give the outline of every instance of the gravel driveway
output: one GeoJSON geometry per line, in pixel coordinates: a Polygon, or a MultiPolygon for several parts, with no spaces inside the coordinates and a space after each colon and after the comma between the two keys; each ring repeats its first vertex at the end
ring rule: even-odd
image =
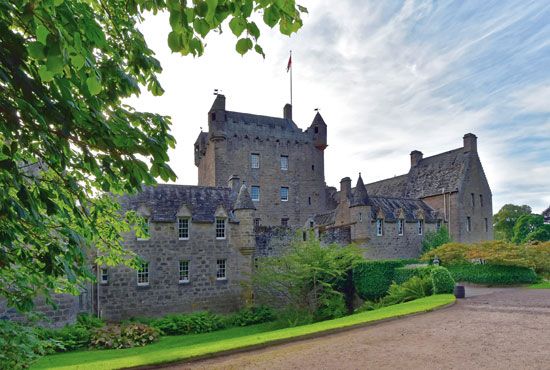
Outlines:
{"type": "Polygon", "coordinates": [[[396,320],[344,332],[263,349],[168,367],[172,369],[367,369],[550,369],[550,289],[532,290],[521,288],[496,289],[466,287],[467,299],[458,300],[454,306],[438,311],[396,320]]]}

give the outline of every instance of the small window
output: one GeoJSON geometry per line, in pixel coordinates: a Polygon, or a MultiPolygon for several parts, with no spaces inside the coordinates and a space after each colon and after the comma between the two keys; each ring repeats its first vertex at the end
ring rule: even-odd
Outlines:
{"type": "Polygon", "coordinates": [[[315,126],[314,128],[314,132],[316,135],[319,131],[318,126],[315,126]]]}
{"type": "Polygon", "coordinates": [[[471,193],[471,201],[472,207],[475,207],[475,194],[473,193],[471,193]]]}
{"type": "Polygon", "coordinates": [[[183,261],[179,261],[179,282],[181,283],[185,283],[189,282],[189,261],[187,260],[181,260],[183,261]]]}
{"type": "Polygon", "coordinates": [[[217,266],[216,279],[219,280],[226,280],[226,259],[217,259],[217,266]]]}
{"type": "Polygon", "coordinates": [[[259,201],[260,199],[260,187],[258,186],[252,186],[251,189],[251,199],[254,201],[259,201]]]}
{"type": "Polygon", "coordinates": [[[359,218],[359,222],[362,222],[363,220],[363,216],[361,212],[359,214],[358,220],[359,218]]]}
{"type": "Polygon", "coordinates": [[[213,112],[211,114],[211,119],[212,121],[216,120],[216,114],[217,113],[213,112]]]}
{"type": "Polygon", "coordinates": [[[288,170],[288,156],[284,155],[283,154],[280,158],[280,162],[281,170],[285,170],[284,171],[288,170]]]}
{"type": "Polygon", "coordinates": [[[288,223],[289,219],[287,218],[282,218],[281,221],[281,226],[286,227],[288,227],[288,223]]]}
{"type": "Polygon", "coordinates": [[[142,237],[137,238],[137,240],[149,240],[150,238],[150,219],[147,217],[143,217],[144,219],[144,226],[143,230],[145,235],[142,237]]]}
{"type": "Polygon", "coordinates": [[[485,232],[488,232],[489,231],[488,218],[486,218],[484,219],[485,227],[485,232]]]}
{"type": "Polygon", "coordinates": [[[100,273],[100,280],[101,284],[107,284],[108,282],[108,269],[106,268],[101,268],[100,273]]]}
{"type": "Polygon", "coordinates": [[[138,267],[137,274],[137,285],[140,286],[145,286],[149,285],[149,264],[148,262],[144,262],[138,267]]]}
{"type": "Polygon", "coordinates": [[[255,153],[251,154],[251,168],[255,168],[256,169],[260,167],[260,155],[255,153]]]}
{"type": "Polygon", "coordinates": [[[308,197],[308,205],[311,205],[311,197],[308,197]]]}
{"type": "Polygon", "coordinates": [[[180,240],[184,240],[189,239],[189,219],[187,218],[179,218],[178,221],[178,237],[180,240]]]}
{"type": "Polygon", "coordinates": [[[468,232],[471,232],[471,217],[467,217],[466,228],[468,232]]]}
{"type": "Polygon", "coordinates": [[[417,223],[418,235],[422,235],[423,233],[423,220],[418,220],[417,223]]]}
{"type": "Polygon", "coordinates": [[[313,165],[311,165],[312,172],[313,171],[315,170],[315,166],[313,165]]]}
{"type": "Polygon", "coordinates": [[[254,227],[256,227],[256,228],[261,226],[261,219],[259,218],[255,218],[254,221],[254,227]]]}
{"type": "Polygon", "coordinates": [[[404,234],[404,220],[402,219],[398,219],[397,222],[397,231],[399,236],[405,235],[404,234]]]}
{"type": "Polygon", "coordinates": [[[479,196],[480,207],[483,207],[483,196],[481,193],[479,196]]]}
{"type": "Polygon", "coordinates": [[[216,239],[225,239],[226,235],[225,230],[226,232],[225,227],[226,223],[224,218],[216,218],[216,239]]]}
{"type": "Polygon", "coordinates": [[[309,227],[312,228],[314,227],[314,222],[312,221],[309,222],[309,227]]]}
{"type": "Polygon", "coordinates": [[[377,236],[382,236],[383,234],[383,219],[378,219],[377,218],[376,223],[377,236]]]}
{"type": "Polygon", "coordinates": [[[280,200],[283,201],[288,201],[289,189],[288,187],[281,187],[280,190],[280,200]]]}

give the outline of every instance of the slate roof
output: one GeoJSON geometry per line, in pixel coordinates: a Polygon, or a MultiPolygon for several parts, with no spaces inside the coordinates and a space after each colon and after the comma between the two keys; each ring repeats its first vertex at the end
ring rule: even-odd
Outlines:
{"type": "Polygon", "coordinates": [[[330,225],[335,223],[335,212],[333,209],[333,211],[321,214],[318,214],[314,216],[314,221],[316,225],[321,226],[330,225]]]}
{"type": "Polygon", "coordinates": [[[464,148],[457,149],[424,158],[406,174],[383,180],[366,185],[368,192],[372,195],[411,198],[421,198],[433,195],[441,194],[443,189],[447,192],[458,191],[469,161],[469,154],[464,152],[464,148]]]}
{"type": "Polygon", "coordinates": [[[351,207],[358,206],[372,205],[371,204],[367,190],[362,179],[361,175],[360,174],[356,185],[355,190],[353,193],[351,204],[351,207]]]}
{"type": "Polygon", "coordinates": [[[124,195],[119,198],[119,202],[123,210],[137,210],[142,206],[146,207],[151,214],[150,219],[154,222],[175,222],[177,213],[183,204],[192,212],[192,221],[197,222],[214,222],[216,209],[221,205],[228,214],[231,222],[234,218],[231,211],[237,195],[229,188],[196,186],[165,184],[159,184],[153,187],[144,187],[142,192],[134,195],[124,195]]]}
{"type": "Polygon", "coordinates": [[[237,112],[231,111],[227,111],[227,120],[236,122],[240,123],[251,124],[266,126],[271,127],[271,126],[293,131],[300,130],[297,126],[292,120],[283,118],[266,116],[247,113],[237,112]]]}
{"type": "Polygon", "coordinates": [[[403,210],[405,222],[413,222],[419,219],[418,214],[419,210],[423,212],[425,222],[430,223],[436,222],[436,215],[432,208],[422,201],[417,199],[411,199],[387,197],[371,196],[370,199],[372,206],[371,211],[372,219],[376,219],[378,211],[381,210],[384,214],[385,221],[396,221],[397,219],[399,209],[403,210]]]}
{"type": "Polygon", "coordinates": [[[254,210],[256,209],[249,193],[245,184],[243,184],[240,189],[236,200],[234,204],[234,208],[235,210],[244,209],[249,209],[254,210]]]}

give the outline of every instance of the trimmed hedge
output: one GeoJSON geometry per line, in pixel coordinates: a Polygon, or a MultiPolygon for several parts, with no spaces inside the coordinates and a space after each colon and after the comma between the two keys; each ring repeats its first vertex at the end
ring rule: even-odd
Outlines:
{"type": "Polygon", "coordinates": [[[447,268],[455,280],[479,284],[496,285],[508,285],[534,283],[538,281],[538,278],[533,269],[525,267],[499,265],[481,264],[461,264],[447,266],[447,268]]]}
{"type": "Polygon", "coordinates": [[[437,266],[432,269],[430,274],[433,286],[433,293],[438,294],[453,293],[455,285],[455,282],[449,271],[445,267],[437,266]]]}
{"type": "Polygon", "coordinates": [[[353,269],[353,282],[357,293],[363,300],[377,300],[385,296],[394,278],[396,268],[402,267],[406,264],[410,263],[410,260],[380,260],[378,261],[366,261],[359,264],[353,269]]]}
{"type": "Polygon", "coordinates": [[[416,276],[420,278],[429,277],[430,273],[434,266],[423,266],[421,267],[399,267],[394,270],[394,280],[397,284],[401,284],[407,281],[413,277],[416,276]]]}

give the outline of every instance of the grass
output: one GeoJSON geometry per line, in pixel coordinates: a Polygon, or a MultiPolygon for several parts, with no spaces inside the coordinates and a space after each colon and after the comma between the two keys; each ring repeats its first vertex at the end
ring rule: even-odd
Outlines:
{"type": "Polygon", "coordinates": [[[550,289],[550,281],[544,281],[542,282],[533,284],[528,286],[528,288],[533,289],[550,289]]]}
{"type": "Polygon", "coordinates": [[[35,369],[90,369],[99,370],[114,369],[144,365],[150,365],[209,356],[217,353],[289,340],[293,338],[298,338],[381,320],[421,312],[425,312],[452,303],[455,299],[452,294],[431,296],[400,304],[330,320],[302,326],[273,330],[273,323],[267,323],[246,327],[232,328],[215,332],[202,334],[166,337],[161,338],[159,342],[143,347],[114,350],[86,350],[50,355],[41,359],[30,368],[35,369]]]}

